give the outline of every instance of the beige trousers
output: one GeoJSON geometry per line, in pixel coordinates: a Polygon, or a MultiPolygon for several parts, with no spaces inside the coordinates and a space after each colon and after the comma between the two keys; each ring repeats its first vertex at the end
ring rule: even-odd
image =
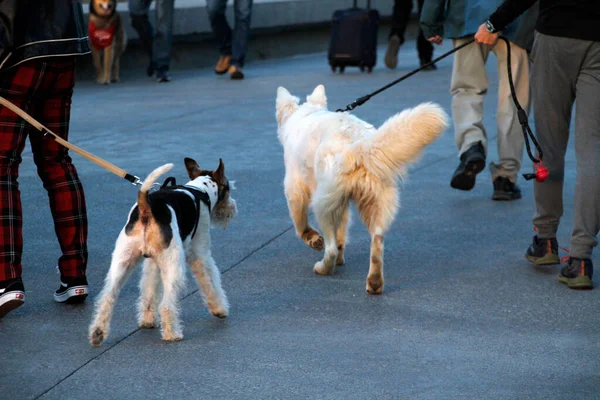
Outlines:
{"type": "MultiPolygon", "coordinates": [[[[493,181],[500,175],[516,182],[521,163],[524,143],[522,129],[519,123],[516,108],[511,97],[507,69],[507,47],[505,41],[499,41],[494,47],[473,43],[455,53],[451,84],[452,108],[456,143],[459,149],[459,156],[477,142],[481,142],[487,153],[487,134],[483,125],[483,102],[488,89],[488,79],[485,67],[490,51],[494,53],[497,59],[499,76],[498,105],[496,116],[497,128],[497,140],[499,159],[497,163],[489,163],[493,181]]],[[[530,99],[529,74],[529,62],[527,52],[522,48],[511,42],[511,68],[517,97],[524,110],[529,114],[530,99]]],[[[455,48],[470,39],[469,38],[452,40],[455,48]]]]}

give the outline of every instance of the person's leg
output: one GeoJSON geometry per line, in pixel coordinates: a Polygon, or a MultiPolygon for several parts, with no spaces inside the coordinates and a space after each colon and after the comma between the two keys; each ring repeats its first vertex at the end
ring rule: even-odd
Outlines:
{"type": "MultiPolygon", "coordinates": [[[[497,143],[499,159],[497,163],[490,163],[491,178],[495,183],[493,200],[511,200],[521,198],[521,192],[516,184],[521,164],[524,141],[522,128],[519,121],[517,110],[512,97],[509,83],[507,67],[507,46],[503,40],[491,49],[497,57],[499,76],[498,101],[496,121],[497,125],[497,143]]],[[[529,97],[530,93],[529,76],[529,59],[526,50],[511,42],[511,70],[513,83],[518,101],[527,114],[529,114],[529,97]]]]}
{"type": "Polygon", "coordinates": [[[207,0],[206,4],[211,27],[219,46],[220,54],[224,56],[232,54],[232,31],[225,17],[225,13],[227,1],[225,0],[207,0]]]}
{"type": "MultiPolygon", "coordinates": [[[[21,257],[23,244],[22,233],[22,216],[21,201],[18,181],[19,167],[22,160],[21,156],[30,127],[23,119],[4,106],[0,106],[0,161],[0,208],[2,212],[2,222],[0,226],[0,282],[20,278],[22,273],[21,257]]],[[[10,70],[0,73],[0,95],[29,114],[34,110],[34,104],[30,100],[40,78],[39,68],[42,63],[38,61],[31,61],[23,64],[10,70]]]]}
{"type": "Polygon", "coordinates": [[[174,0],[156,0],[156,32],[153,44],[153,62],[156,66],[157,70],[161,72],[166,72],[169,68],[171,59],[172,45],[173,20],[174,10],[174,0]]]}
{"type": "Polygon", "coordinates": [[[232,55],[231,64],[239,67],[243,67],[247,50],[250,31],[251,14],[252,10],[253,0],[234,0],[234,6],[235,24],[233,32],[232,43],[232,55]]]}
{"type": "MultiPolygon", "coordinates": [[[[425,37],[421,28],[419,30],[417,41],[417,49],[419,57],[420,63],[422,65],[429,63],[432,59],[434,50],[433,44],[427,41],[425,37]]],[[[424,0],[418,0],[418,20],[420,17],[423,7],[424,0]]],[[[428,69],[437,69],[434,64],[428,69]]]]}
{"type": "MultiPolygon", "coordinates": [[[[85,196],[77,171],[69,155],[68,150],[59,144],[49,135],[45,136],[37,133],[30,135],[32,150],[39,175],[48,194],[56,234],[62,253],[58,261],[58,265],[61,275],[61,281],[67,283],[77,278],[85,277],[88,257],[87,244],[88,227],[85,196]]],[[[75,72],[75,59],[55,59],[47,62],[41,87],[44,94],[33,117],[61,138],[68,140],[71,104],[75,72]]]]}
{"type": "Polygon", "coordinates": [[[412,9],[412,0],[394,0],[392,19],[392,25],[389,37],[388,46],[384,60],[387,67],[393,70],[397,65],[397,54],[401,45],[405,42],[405,33],[408,22],[409,21],[412,9]]]}
{"type": "Polygon", "coordinates": [[[215,73],[219,75],[226,74],[231,65],[232,45],[232,31],[225,16],[227,0],[207,0],[206,4],[208,15],[212,30],[219,47],[220,56],[215,68],[215,73]]]}
{"type": "Polygon", "coordinates": [[[153,63],[153,30],[148,18],[148,11],[152,0],[129,0],[128,5],[132,26],[136,31],[149,58],[149,66],[147,70],[147,75],[152,76],[156,67],[153,63]]]}
{"type": "MultiPolygon", "coordinates": [[[[475,184],[475,176],[485,168],[485,157],[487,145],[487,138],[483,123],[483,103],[488,87],[488,81],[485,68],[485,64],[489,53],[489,47],[474,43],[454,53],[454,61],[451,81],[452,109],[456,143],[458,147],[460,163],[451,180],[451,187],[462,190],[471,190],[475,184]]],[[[468,39],[458,39],[453,41],[454,47],[464,44],[468,39]]]]}
{"type": "MultiPolygon", "coordinates": [[[[487,149],[487,137],[483,123],[483,102],[488,89],[488,81],[485,66],[489,53],[489,47],[474,43],[455,53],[451,80],[452,110],[455,132],[455,140],[459,150],[459,156],[476,143],[480,142],[487,149]]],[[[458,39],[453,41],[455,48],[469,39],[458,39]]]]}
{"type": "Polygon", "coordinates": [[[593,249],[598,243],[598,234],[600,230],[600,90],[600,42],[593,42],[579,41],[579,47],[585,55],[576,84],[575,131],[575,146],[577,165],[577,177],[575,189],[574,228],[572,233],[570,255],[575,258],[586,259],[591,259],[593,249]]]}
{"type": "Polygon", "coordinates": [[[537,236],[542,239],[554,239],[563,213],[563,195],[564,161],[569,135],[569,129],[573,104],[575,96],[575,87],[578,68],[582,55],[576,55],[568,48],[564,38],[554,37],[540,34],[536,34],[532,55],[531,76],[531,89],[534,112],[536,136],[543,153],[543,163],[548,168],[549,178],[542,183],[534,182],[534,194],[536,210],[533,222],[538,232],[537,236]]]}

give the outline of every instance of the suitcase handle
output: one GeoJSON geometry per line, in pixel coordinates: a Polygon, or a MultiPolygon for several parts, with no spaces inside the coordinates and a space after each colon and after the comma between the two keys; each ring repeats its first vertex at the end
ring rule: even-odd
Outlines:
{"type": "MultiPolygon", "coordinates": [[[[367,0],[367,9],[370,9],[371,5],[371,0],[367,0]]],[[[353,0],[353,4],[354,8],[358,8],[357,4],[357,0],[353,0]]]]}

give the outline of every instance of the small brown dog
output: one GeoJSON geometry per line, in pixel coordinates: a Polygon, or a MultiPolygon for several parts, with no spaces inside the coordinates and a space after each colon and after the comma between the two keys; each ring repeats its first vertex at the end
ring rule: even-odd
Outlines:
{"type": "Polygon", "coordinates": [[[125,49],[127,40],[125,30],[121,21],[119,13],[116,10],[116,0],[92,0],[90,3],[90,8],[88,29],[94,65],[96,72],[96,83],[101,84],[106,84],[119,81],[119,63],[120,57],[125,49]]]}

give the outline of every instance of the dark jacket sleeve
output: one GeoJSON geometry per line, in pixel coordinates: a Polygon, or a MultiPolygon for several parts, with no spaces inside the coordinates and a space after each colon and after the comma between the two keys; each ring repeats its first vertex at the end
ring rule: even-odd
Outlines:
{"type": "Polygon", "coordinates": [[[14,47],[15,33],[15,21],[16,17],[18,0],[0,0],[0,66],[14,47]]]}
{"type": "Polygon", "coordinates": [[[499,6],[497,10],[490,16],[489,20],[496,30],[502,30],[532,6],[538,0],[505,0],[503,4],[499,6]]]}
{"type": "Polygon", "coordinates": [[[444,17],[446,0],[425,0],[422,9],[420,19],[420,25],[426,39],[427,38],[438,36],[444,36],[444,17]]]}

